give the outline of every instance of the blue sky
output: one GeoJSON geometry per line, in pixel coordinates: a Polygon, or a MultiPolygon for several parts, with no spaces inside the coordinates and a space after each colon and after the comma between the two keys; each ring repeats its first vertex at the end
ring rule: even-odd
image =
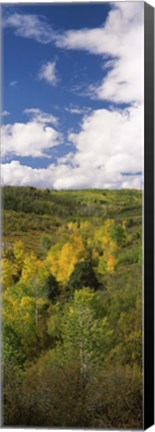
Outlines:
{"type": "Polygon", "coordinates": [[[3,98],[2,129],[2,175],[4,184],[21,185],[31,185],[56,189],[103,188],[141,188],[143,181],[143,17],[143,3],[139,2],[134,3],[130,2],[119,3],[84,4],[10,5],[2,6],[3,26],[3,98]]]}

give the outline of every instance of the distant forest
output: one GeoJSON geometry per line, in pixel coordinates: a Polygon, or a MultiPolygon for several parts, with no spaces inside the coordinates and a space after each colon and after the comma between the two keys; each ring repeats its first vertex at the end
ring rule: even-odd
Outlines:
{"type": "Polygon", "coordinates": [[[142,191],[134,190],[79,190],[63,191],[43,190],[32,187],[18,187],[4,186],[2,192],[3,217],[2,224],[2,246],[3,362],[3,426],[51,427],[111,429],[143,429],[142,411],[142,191]]]}

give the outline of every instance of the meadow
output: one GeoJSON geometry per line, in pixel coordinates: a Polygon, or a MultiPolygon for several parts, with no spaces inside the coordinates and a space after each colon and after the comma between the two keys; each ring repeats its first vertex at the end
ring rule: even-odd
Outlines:
{"type": "Polygon", "coordinates": [[[3,425],[8,426],[20,426],[115,429],[139,429],[143,428],[142,411],[142,192],[137,190],[80,190],[60,191],[37,189],[33,187],[18,187],[4,186],[3,191],[2,254],[3,367],[3,425]]]}

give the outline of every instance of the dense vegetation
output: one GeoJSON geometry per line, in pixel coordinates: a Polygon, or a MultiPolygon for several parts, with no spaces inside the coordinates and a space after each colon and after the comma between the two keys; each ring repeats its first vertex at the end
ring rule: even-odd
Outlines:
{"type": "Polygon", "coordinates": [[[3,249],[2,253],[3,303],[3,343],[4,381],[3,385],[4,425],[13,426],[72,427],[138,429],[142,428],[142,249],[142,191],[130,190],[109,191],[105,190],[56,191],[36,189],[31,187],[8,187],[3,187],[3,249]]]}

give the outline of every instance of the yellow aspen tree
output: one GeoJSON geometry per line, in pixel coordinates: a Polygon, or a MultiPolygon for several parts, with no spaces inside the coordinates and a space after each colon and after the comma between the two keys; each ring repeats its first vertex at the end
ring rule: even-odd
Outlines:
{"type": "Polygon", "coordinates": [[[6,258],[3,258],[2,261],[1,281],[4,290],[10,286],[14,283],[14,277],[16,276],[18,272],[18,268],[16,264],[11,262],[6,258]]]}
{"type": "Polygon", "coordinates": [[[14,242],[13,248],[13,252],[17,265],[19,268],[21,270],[23,266],[25,257],[25,253],[24,246],[21,240],[14,242]]]}
{"type": "Polygon", "coordinates": [[[37,274],[40,267],[41,263],[37,258],[35,254],[32,251],[30,254],[26,256],[23,263],[22,276],[22,281],[24,282],[28,282],[32,280],[37,274]]]}
{"type": "Polygon", "coordinates": [[[86,257],[86,251],[83,243],[81,237],[78,236],[74,234],[70,237],[69,241],[64,244],[61,248],[62,249],[58,249],[58,246],[51,248],[48,255],[46,259],[46,263],[52,275],[56,277],[57,281],[62,283],[65,284],[68,280],[73,270],[76,263],[86,257]]]}

